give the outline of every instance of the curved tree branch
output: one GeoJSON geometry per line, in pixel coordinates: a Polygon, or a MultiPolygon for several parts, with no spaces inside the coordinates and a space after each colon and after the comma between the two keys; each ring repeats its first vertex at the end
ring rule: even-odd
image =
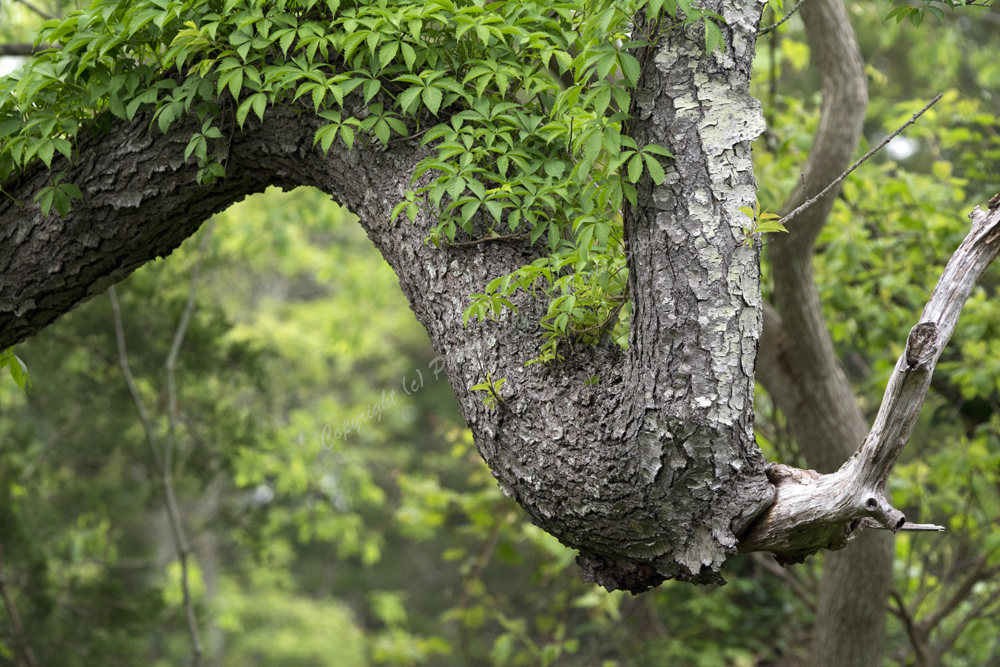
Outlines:
{"type": "MultiPolygon", "coordinates": [[[[43,218],[35,199],[52,176],[39,168],[3,189],[13,197],[0,202],[0,345],[9,345],[32,335],[67,310],[123,278],[149,259],[167,254],[212,214],[269,185],[320,187],[354,212],[400,279],[401,287],[439,354],[480,451],[505,493],[514,497],[538,525],[580,551],[584,576],[605,586],[640,591],[671,577],[703,582],[720,581],[719,567],[736,546],[736,535],[774,500],[752,432],[752,377],[761,318],[757,251],[743,243],[741,207],[755,199],[749,144],[763,128],[760,106],[748,93],[759,3],[711,1],[708,8],[725,15],[726,58],[705,57],[703,33],[670,30],[652,55],[636,96],[639,117],[632,126],[639,145],[657,141],[673,153],[664,184],[639,181],[639,205],[626,222],[633,307],[630,350],[582,347],[567,351],[562,363],[524,365],[537,354],[546,305],[523,293],[512,297],[519,310],[466,328],[461,318],[470,296],[491,280],[548,255],[547,248],[525,242],[452,247],[424,243],[436,221],[421,213],[413,225],[389,220],[389,210],[405,196],[415,164],[430,152],[411,139],[384,148],[359,140],[350,153],[335,146],[324,159],[312,142],[321,120],[290,108],[269,108],[264,122],[235,132],[233,117],[223,118],[223,134],[231,133],[226,178],[204,187],[195,185],[196,167],[184,161],[184,146],[200,125],[188,118],[164,136],[150,129],[148,116],[131,123],[110,120],[110,133],[85,139],[73,164],[57,157],[52,172],[81,187],[85,198],[64,218],[43,218]],[[471,389],[485,375],[506,379],[497,408],[487,407],[471,389]]],[[[347,99],[348,114],[363,118],[367,111],[357,96],[347,99]]]]}
{"type": "MultiPolygon", "coordinates": [[[[462,316],[469,294],[482,291],[484,284],[548,254],[547,249],[524,243],[439,247],[424,242],[436,222],[422,212],[412,225],[389,219],[388,210],[405,196],[416,163],[429,152],[412,140],[390,143],[385,149],[362,141],[349,153],[336,148],[322,159],[312,140],[322,120],[292,108],[271,107],[263,124],[252,121],[239,133],[231,116],[222,118],[228,177],[203,188],[195,184],[197,168],[184,160],[184,145],[199,126],[189,117],[164,136],[149,130],[147,117],[128,123],[110,120],[110,133],[85,139],[73,164],[58,157],[52,170],[81,188],[85,198],[65,218],[43,217],[35,200],[53,176],[40,168],[3,188],[11,197],[0,204],[0,347],[18,342],[152,258],[169,253],[212,214],[267,186],[318,186],[352,210],[400,279],[401,287],[439,354],[479,449],[505,493],[515,498],[538,525],[580,551],[584,577],[608,587],[641,591],[669,577],[701,582],[719,582],[719,568],[746,527],[774,502],[775,492],[753,437],[753,371],[761,322],[758,255],[744,240],[740,208],[755,200],[749,143],[763,130],[762,113],[748,91],[759,4],[710,1],[706,8],[724,15],[725,56],[706,53],[698,30],[669,31],[648,58],[637,92],[633,135],[640,147],[654,142],[672,151],[663,183],[639,180],[636,206],[625,219],[633,307],[628,351],[595,347],[570,349],[560,364],[525,364],[535,357],[545,305],[523,293],[511,297],[518,310],[466,328],[462,316]],[[485,405],[471,388],[486,375],[506,381],[494,406],[485,405]]],[[[818,306],[810,263],[812,243],[833,200],[829,195],[803,214],[783,251],[804,282],[780,310],[789,337],[815,325],[819,350],[786,349],[798,404],[820,400],[801,355],[827,354],[824,363],[839,372],[818,306]],[[815,300],[815,309],[797,308],[799,293],[815,300]]],[[[830,149],[847,163],[861,123],[828,120],[849,105],[865,107],[864,78],[857,88],[855,58],[838,74],[825,71],[824,110],[816,151],[830,149]],[[849,83],[856,87],[846,100],[826,95],[829,85],[842,92],[849,83]]],[[[855,518],[834,505],[827,516],[811,515],[800,544],[786,542],[775,521],[794,494],[785,496],[759,524],[769,526],[764,539],[751,532],[745,543],[791,555],[837,542],[843,536],[829,525],[855,518]]],[[[817,55],[855,46],[840,0],[815,0],[803,6],[817,55]],[[838,32],[823,22],[843,20],[838,32]]],[[[831,430],[842,449],[863,438],[864,424],[842,372],[832,390],[848,392],[840,404],[848,427],[831,430]]],[[[822,183],[828,167],[811,156],[806,178],[822,183]]],[[[357,96],[347,101],[349,115],[363,117],[368,111],[357,96]]],[[[808,471],[785,474],[802,487],[815,485],[808,471]]],[[[784,488],[794,488],[772,468],[771,477],[784,488]]],[[[831,180],[843,169],[834,163],[831,180]]]]}
{"type": "Polygon", "coordinates": [[[905,516],[888,502],[885,490],[887,479],[900,453],[910,437],[926,395],[935,364],[954,330],[963,306],[982,274],[1000,253],[1000,206],[984,213],[977,206],[971,215],[972,228],[947,265],[917,324],[911,330],[904,353],[900,357],[890,379],[876,420],[864,443],[837,472],[825,475],[793,469],[779,464],[770,466],[768,475],[778,490],[776,503],[741,537],[741,549],[773,551],[792,561],[811,550],[796,551],[811,541],[805,535],[812,533],[815,547],[840,548],[871,518],[894,533],[905,526],[905,516]]]}
{"type": "MultiPolygon", "coordinates": [[[[972,228],[947,265],[917,324],[913,328],[888,384],[875,423],[859,449],[837,472],[825,475],[772,463],[767,474],[779,491],[775,504],[740,537],[740,548],[748,551],[765,550],[774,552],[787,561],[795,562],[811,551],[800,549],[811,539],[816,547],[837,549],[845,545],[871,519],[893,532],[906,527],[903,513],[892,507],[886,497],[885,486],[896,460],[912,433],[928,390],[935,365],[955,329],[962,308],[979,279],[1000,253],[1000,199],[998,195],[993,208],[984,213],[977,206],[970,215],[972,228]]],[[[957,605],[967,592],[959,590],[941,613],[957,605]]],[[[915,526],[918,531],[937,527],[915,526]]],[[[927,622],[930,626],[938,620],[931,617],[927,622]]]]}

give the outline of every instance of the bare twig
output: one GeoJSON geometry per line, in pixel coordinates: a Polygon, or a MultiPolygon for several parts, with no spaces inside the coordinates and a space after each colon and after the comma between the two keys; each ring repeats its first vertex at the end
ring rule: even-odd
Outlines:
{"type": "Polygon", "coordinates": [[[58,17],[43,10],[28,0],[13,0],[23,5],[36,14],[47,20],[52,20],[58,18],[58,17]]]}
{"type": "Polygon", "coordinates": [[[191,286],[187,303],[166,361],[168,388],[168,430],[165,450],[161,453],[152,423],[129,367],[125,345],[123,324],[119,304],[114,286],[109,288],[108,293],[114,314],[120,364],[139,414],[161,478],[173,538],[181,566],[181,582],[183,599],[192,646],[192,666],[200,666],[203,650],[193,600],[190,593],[188,558],[191,552],[182,524],[181,514],[172,483],[171,471],[177,421],[175,371],[177,357],[194,310],[197,284],[202,258],[213,229],[213,221],[203,234],[191,280],[191,286]]]}
{"type": "Polygon", "coordinates": [[[30,667],[39,667],[36,658],[25,636],[21,619],[8,588],[4,571],[4,552],[2,544],[0,544],[0,594],[3,598],[12,626],[14,638],[21,655],[18,661],[19,667],[26,664],[30,667]]]}
{"type": "Polygon", "coordinates": [[[401,142],[418,138],[433,128],[429,127],[421,131],[410,135],[399,137],[390,141],[389,141],[388,145],[392,145],[401,142]]]}
{"type": "Polygon", "coordinates": [[[935,98],[887,137],[833,181],[817,195],[808,200],[779,220],[780,224],[786,224],[800,213],[814,204],[825,196],[828,192],[842,181],[850,174],[891,141],[941,99],[944,93],[939,93],[935,98]]]}
{"type": "Polygon", "coordinates": [[[765,28],[758,30],[757,36],[759,37],[768,33],[774,30],[787,21],[797,12],[805,0],[800,0],[797,4],[777,22],[768,26],[765,28]]]}
{"type": "Polygon", "coordinates": [[[476,240],[455,243],[447,241],[444,245],[448,248],[470,247],[490,242],[512,241],[523,240],[530,238],[530,234],[515,234],[511,235],[495,236],[481,238],[476,240]]]}
{"type": "Polygon", "coordinates": [[[800,581],[787,569],[778,565],[776,561],[771,557],[760,552],[755,552],[750,555],[755,562],[783,582],[788,584],[796,594],[811,611],[816,612],[816,605],[815,596],[809,594],[800,581]]]}
{"type": "Polygon", "coordinates": [[[895,531],[911,531],[916,532],[920,531],[927,532],[944,532],[946,529],[942,526],[934,524],[921,524],[906,522],[897,527],[886,526],[871,518],[868,517],[862,520],[864,528],[881,529],[889,529],[895,531]]]}
{"type": "Polygon", "coordinates": [[[78,422],[76,414],[62,427],[48,439],[39,454],[31,464],[25,469],[20,478],[21,483],[27,482],[33,476],[53,448],[75,428],[78,422]]]}
{"type": "Polygon", "coordinates": [[[890,594],[897,606],[895,609],[889,604],[889,610],[899,617],[903,623],[912,646],[917,656],[918,664],[923,665],[927,664],[928,655],[927,642],[926,643],[927,635],[918,625],[914,620],[911,614],[903,603],[901,596],[894,589],[890,594]]]}

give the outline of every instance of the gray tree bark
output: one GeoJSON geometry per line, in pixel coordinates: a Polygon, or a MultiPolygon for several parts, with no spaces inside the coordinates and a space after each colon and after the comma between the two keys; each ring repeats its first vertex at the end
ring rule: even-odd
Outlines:
{"type": "MultiPolygon", "coordinates": [[[[324,160],[311,146],[318,121],[311,115],[270,108],[264,123],[234,134],[227,159],[228,178],[208,187],[194,186],[194,168],[183,161],[183,148],[195,124],[176,127],[166,138],[148,130],[148,118],[115,125],[111,134],[84,141],[78,162],[53,165],[86,194],[66,218],[43,219],[33,197],[49,178],[41,169],[4,188],[20,200],[0,202],[4,225],[0,235],[0,347],[19,341],[152,258],[167,254],[212,214],[269,185],[313,185],[331,194],[359,216],[369,236],[396,271],[410,304],[446,363],[446,371],[481,452],[505,492],[515,497],[537,524],[580,551],[584,575],[610,588],[645,589],[669,577],[716,583],[726,555],[735,551],[738,535],[774,498],[752,430],[753,370],[760,327],[759,252],[744,241],[741,207],[755,198],[749,143],[764,129],[760,105],[747,92],[760,5],[717,1],[707,4],[728,20],[725,53],[704,54],[704,26],[670,31],[652,57],[641,85],[635,134],[641,144],[655,140],[674,152],[665,184],[640,183],[639,206],[627,219],[633,317],[630,351],[578,347],[560,364],[524,366],[537,352],[544,305],[523,294],[515,298],[520,313],[465,329],[461,319],[469,294],[482,290],[486,282],[541,257],[546,250],[521,242],[447,249],[423,243],[434,221],[421,217],[413,226],[388,220],[390,207],[402,199],[415,163],[425,154],[416,140],[333,152],[324,160]],[[505,379],[498,407],[489,409],[471,388],[488,374],[505,379]]],[[[354,99],[356,116],[366,110],[354,99]]]]}

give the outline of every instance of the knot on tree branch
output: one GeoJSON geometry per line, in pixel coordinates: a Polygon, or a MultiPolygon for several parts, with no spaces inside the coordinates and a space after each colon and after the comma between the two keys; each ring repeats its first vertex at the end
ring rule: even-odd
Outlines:
{"type": "Polygon", "coordinates": [[[857,475],[860,458],[855,456],[834,474],[822,475],[813,470],[803,470],[782,464],[768,464],[767,475],[777,491],[775,504],[740,536],[739,551],[771,551],[782,565],[799,562],[820,549],[838,550],[844,547],[866,527],[881,527],[896,531],[905,524],[905,516],[887,501],[883,488],[862,485],[863,476],[857,475]]]}
{"type": "Polygon", "coordinates": [[[937,325],[932,322],[923,322],[914,326],[911,330],[906,343],[905,356],[907,367],[912,370],[925,366],[933,353],[937,339],[937,325]]]}

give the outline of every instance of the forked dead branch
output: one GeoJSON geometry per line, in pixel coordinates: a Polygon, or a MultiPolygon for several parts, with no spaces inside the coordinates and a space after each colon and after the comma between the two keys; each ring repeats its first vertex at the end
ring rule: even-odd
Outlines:
{"type": "Polygon", "coordinates": [[[836,472],[824,475],[779,464],[769,464],[766,474],[777,490],[775,503],[740,536],[739,551],[771,551],[781,563],[800,562],[821,548],[835,550],[843,547],[867,526],[892,530],[944,530],[937,526],[907,523],[903,513],[891,505],[885,494],[886,481],[899,455],[911,435],[929,387],[935,365],[954,330],[963,306],[979,279],[1000,252],[1000,198],[999,194],[990,201],[990,209],[985,213],[977,206],[970,215],[972,226],[970,232],[951,258],[924,309],[919,322],[911,330],[905,350],[898,360],[885,392],[883,401],[872,429],[855,454],[836,472]]]}

